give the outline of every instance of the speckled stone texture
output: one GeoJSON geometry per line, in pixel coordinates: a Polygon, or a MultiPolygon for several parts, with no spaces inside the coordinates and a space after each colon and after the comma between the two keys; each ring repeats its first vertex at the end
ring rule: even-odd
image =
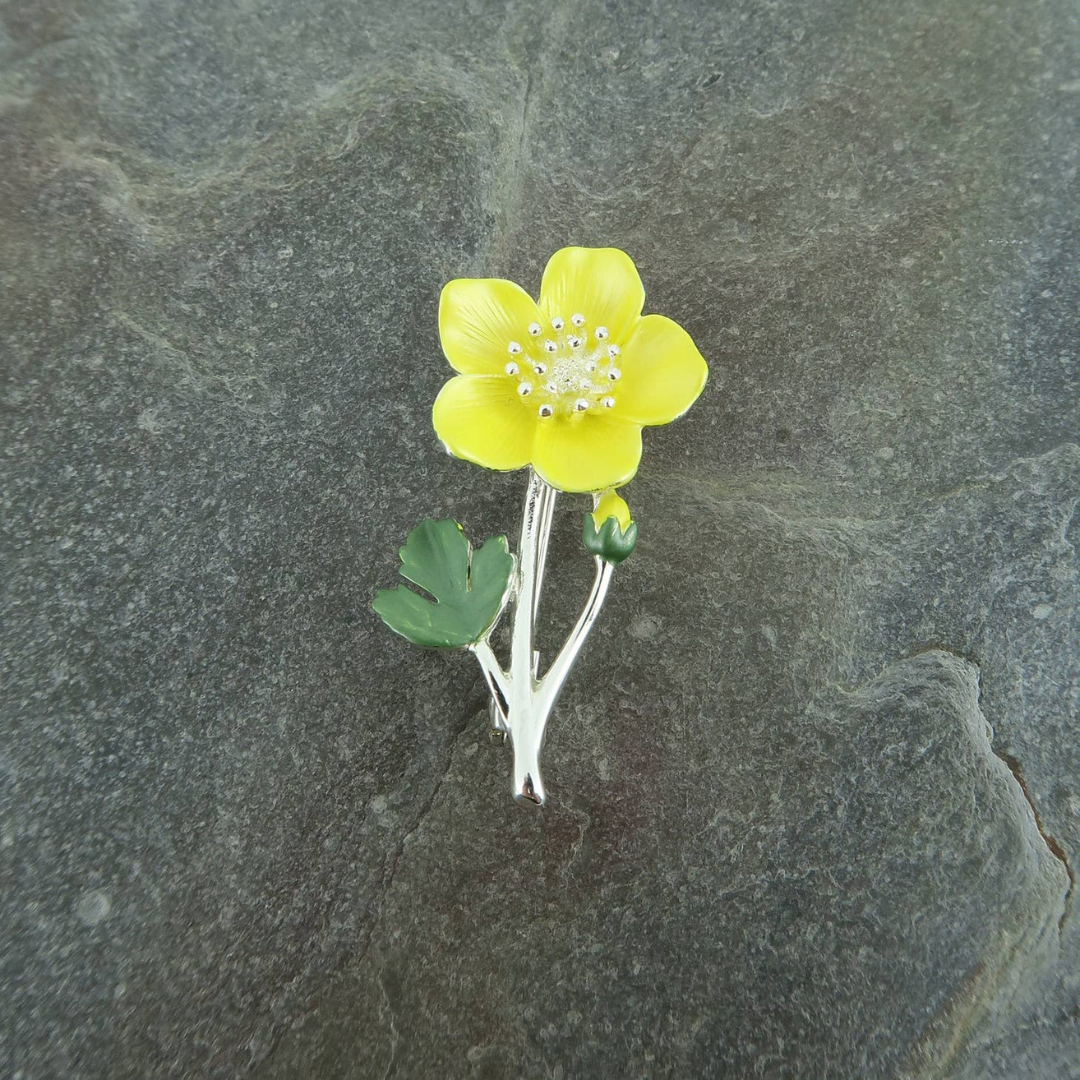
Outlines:
{"type": "MultiPolygon", "coordinates": [[[[925,1078],[1055,1080],[1080,1076],[1080,917],[1073,879],[1080,849],[1080,650],[1076,506],[1080,494],[1077,219],[1078,10],[1073,2],[637,2],[7,0],[0,4],[0,201],[2,888],[0,1069],[21,1080],[64,1078],[925,1078]],[[422,517],[458,515],[474,539],[517,527],[524,476],[490,474],[441,453],[428,412],[446,375],[435,326],[438,290],[452,276],[509,276],[535,290],[546,256],[565,243],[619,245],[638,261],[653,309],[686,325],[712,366],[710,386],[687,419],[647,434],[644,466],[626,492],[642,531],[554,717],[544,758],[551,804],[531,813],[509,799],[509,753],[487,742],[484,684],[469,656],[418,651],[384,630],[368,607],[375,588],[394,583],[397,545],[422,517]]],[[[560,500],[541,639],[549,656],[583,602],[592,565],[579,547],[581,498],[560,500]]]]}

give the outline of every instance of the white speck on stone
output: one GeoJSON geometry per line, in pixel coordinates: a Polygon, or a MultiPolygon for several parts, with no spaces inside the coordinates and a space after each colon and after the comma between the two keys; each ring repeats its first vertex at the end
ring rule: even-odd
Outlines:
{"type": "Polygon", "coordinates": [[[762,625],[762,634],[769,644],[774,647],[777,645],[778,637],[777,631],[770,625],[762,625]]]}
{"type": "Polygon", "coordinates": [[[1041,621],[1047,619],[1053,614],[1054,610],[1052,605],[1044,603],[1039,603],[1032,610],[1032,616],[1037,620],[1041,621]]]}
{"type": "Polygon", "coordinates": [[[111,902],[109,898],[102,890],[89,890],[83,894],[76,905],[75,912],[78,919],[87,926],[95,926],[107,919],[111,911],[111,902]]]}
{"type": "Polygon", "coordinates": [[[387,808],[387,799],[385,795],[379,794],[374,797],[370,803],[370,808],[373,814],[383,814],[387,808]]]}
{"type": "Polygon", "coordinates": [[[629,628],[630,635],[639,641],[652,641],[657,637],[661,628],[661,620],[653,615],[639,615],[631,624],[629,628]]]}
{"type": "Polygon", "coordinates": [[[138,428],[145,431],[150,434],[157,434],[163,429],[163,425],[158,417],[158,413],[156,408],[145,408],[136,416],[136,424],[138,428]]]}

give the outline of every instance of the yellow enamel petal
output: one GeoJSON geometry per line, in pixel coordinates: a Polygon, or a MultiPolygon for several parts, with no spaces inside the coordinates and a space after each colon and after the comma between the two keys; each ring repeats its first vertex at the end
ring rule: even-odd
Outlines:
{"type": "Polygon", "coordinates": [[[633,476],[638,467],[642,450],[640,426],[597,414],[557,416],[538,421],[533,455],[533,465],[544,480],[557,489],[568,492],[589,492],[624,484],[633,476]]]}
{"type": "Polygon", "coordinates": [[[530,460],[537,419],[531,411],[521,406],[514,379],[504,376],[462,375],[450,379],[439,393],[432,410],[433,423],[437,435],[453,455],[494,470],[513,470],[526,465],[530,460]]]}
{"type": "Polygon", "coordinates": [[[625,252],[612,248],[566,247],[552,255],[546,266],[541,283],[540,306],[545,316],[545,328],[549,327],[551,318],[562,317],[568,324],[574,314],[581,314],[587,319],[582,331],[589,337],[597,326],[607,327],[609,341],[622,346],[641,312],[645,297],[644,289],[634,263],[625,252]]]}
{"type": "Polygon", "coordinates": [[[615,391],[616,405],[619,415],[643,425],[650,426],[668,423],[687,411],[701,393],[708,376],[707,365],[687,332],[669,318],[653,314],[641,318],[624,347],[618,361],[622,376],[615,391]]]}
{"type": "Polygon", "coordinates": [[[500,279],[456,279],[446,284],[441,292],[439,312],[439,332],[444,353],[454,369],[465,374],[500,374],[514,357],[510,353],[510,343],[514,341],[523,346],[529,341],[528,326],[542,320],[536,302],[515,283],[500,279]]]}
{"type": "Polygon", "coordinates": [[[593,517],[596,528],[598,529],[610,518],[614,516],[617,520],[620,528],[624,531],[628,528],[632,520],[628,505],[625,500],[612,489],[609,489],[598,497],[596,506],[593,511],[593,517]]]}

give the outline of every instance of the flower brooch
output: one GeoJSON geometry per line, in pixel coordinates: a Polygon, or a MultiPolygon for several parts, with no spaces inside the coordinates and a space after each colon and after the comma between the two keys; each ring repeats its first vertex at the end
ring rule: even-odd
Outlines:
{"type": "Polygon", "coordinates": [[[544,271],[538,303],[516,284],[501,279],[457,279],[444,286],[438,311],[442,350],[457,374],[444,385],[433,406],[434,430],[451,454],[493,470],[529,469],[519,548],[512,556],[505,536],[492,537],[474,551],[455,520],[425,521],[411,532],[400,554],[400,575],[429,594],[430,599],[402,585],[378,591],[372,606],[391,629],[422,647],[467,648],[476,656],[491,694],[490,715],[494,736],[511,741],[514,757],[513,795],[521,802],[541,804],[546,800],[538,762],[548,718],[604,601],[615,567],[633,552],[638,532],[626,502],[614,491],[636,475],[642,451],[641,428],[669,423],[689,409],[705,385],[708,367],[687,333],[673,321],[657,314],[641,315],[645,293],[632,259],[618,249],[567,247],[553,254],[544,271]],[[584,516],[583,543],[596,562],[596,576],[585,607],[558,654],[543,673],[533,639],[556,496],[558,492],[593,494],[593,510],[584,516]],[[506,606],[513,605],[509,667],[502,667],[489,640],[506,606]]]}

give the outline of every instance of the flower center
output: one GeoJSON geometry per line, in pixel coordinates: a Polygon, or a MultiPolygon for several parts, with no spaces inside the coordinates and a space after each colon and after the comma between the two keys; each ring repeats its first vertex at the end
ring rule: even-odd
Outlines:
{"type": "Polygon", "coordinates": [[[520,339],[508,342],[509,361],[505,367],[506,374],[517,379],[517,391],[524,406],[536,410],[541,418],[551,418],[557,414],[574,415],[597,409],[613,409],[616,405],[615,389],[621,377],[617,363],[620,352],[618,344],[611,342],[608,329],[601,325],[590,328],[585,315],[575,312],[568,321],[560,316],[552,318],[548,330],[536,322],[529,324],[520,339]]]}

